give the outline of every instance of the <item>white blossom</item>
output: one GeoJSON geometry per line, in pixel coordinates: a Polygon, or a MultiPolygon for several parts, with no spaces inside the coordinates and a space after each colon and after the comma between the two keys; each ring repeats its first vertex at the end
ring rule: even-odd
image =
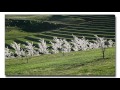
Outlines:
{"type": "Polygon", "coordinates": [[[5,57],[6,59],[14,57],[13,56],[13,52],[9,50],[11,49],[7,48],[9,47],[5,48],[5,57]]]}
{"type": "Polygon", "coordinates": [[[16,53],[18,57],[22,57],[21,56],[23,53],[22,54],[23,50],[22,52],[20,44],[18,44],[15,42],[14,42],[10,45],[14,48],[15,52],[15,55],[16,53]]]}
{"type": "Polygon", "coordinates": [[[71,46],[65,39],[63,40],[62,51],[64,53],[72,51],[71,50],[71,46]]]}
{"type": "Polygon", "coordinates": [[[73,36],[73,40],[71,42],[73,46],[72,50],[73,49],[75,51],[81,50],[85,50],[89,49],[88,44],[89,46],[89,41],[85,39],[84,35],[82,39],[81,37],[81,39],[77,37],[74,35],[73,36]]]}
{"type": "Polygon", "coordinates": [[[24,45],[26,49],[27,53],[27,56],[33,56],[34,55],[36,51],[34,50],[35,46],[33,46],[33,42],[31,43],[27,41],[26,40],[27,45],[24,45]]]}
{"type": "Polygon", "coordinates": [[[71,50],[76,51],[83,51],[92,49],[96,49],[101,48],[104,54],[105,48],[110,47],[111,47],[115,46],[115,42],[111,41],[113,40],[108,40],[103,37],[99,37],[96,35],[94,35],[96,38],[97,39],[92,41],[94,42],[91,42],[88,40],[83,36],[82,38],[78,38],[77,36],[73,35],[72,34],[73,38],[69,43],[67,40],[63,39],[59,39],[56,37],[54,37],[52,41],[50,41],[52,49],[51,47],[51,49],[52,50],[48,49],[48,47],[44,39],[40,39],[39,41],[40,41],[38,44],[38,48],[36,48],[33,44],[33,42],[31,43],[27,41],[26,40],[27,45],[23,45],[24,47],[25,48],[21,48],[21,45],[16,43],[17,42],[13,42],[11,45],[13,49],[14,48],[15,51],[13,52],[9,50],[11,49],[7,48],[9,47],[5,48],[5,56],[6,60],[8,58],[14,58],[15,55],[18,55],[15,57],[20,57],[35,56],[39,56],[41,54],[50,54],[51,50],[53,54],[54,53],[58,53],[60,52],[64,53],[71,52],[71,50]]]}
{"type": "Polygon", "coordinates": [[[109,47],[113,47],[114,43],[112,40],[107,41],[109,42],[108,48],[109,47]]]}
{"type": "Polygon", "coordinates": [[[58,39],[57,37],[53,37],[53,42],[50,41],[50,42],[52,45],[51,44],[52,48],[52,52],[55,53],[59,53],[59,49],[60,51],[62,49],[62,45],[63,43],[62,39],[58,39]]]}
{"type": "Polygon", "coordinates": [[[39,48],[38,49],[39,52],[44,54],[48,54],[49,52],[47,48],[48,48],[46,42],[45,43],[44,39],[40,39],[40,41],[39,39],[40,43],[38,43],[39,48]]]}

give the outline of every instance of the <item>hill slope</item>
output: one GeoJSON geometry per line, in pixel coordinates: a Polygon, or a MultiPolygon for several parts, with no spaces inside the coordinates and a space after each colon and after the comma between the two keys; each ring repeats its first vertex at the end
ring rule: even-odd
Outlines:
{"type": "Polygon", "coordinates": [[[53,39],[54,36],[56,36],[60,38],[65,38],[69,41],[72,37],[72,33],[73,34],[79,37],[85,36],[86,38],[90,40],[94,39],[96,38],[92,35],[96,34],[101,37],[106,37],[107,39],[111,39],[115,41],[115,16],[113,15],[30,15],[10,15],[6,15],[6,27],[5,44],[6,48],[7,46],[12,49],[10,46],[10,42],[11,43],[14,41],[18,43],[25,44],[26,42],[24,41],[28,41],[32,42],[33,41],[35,45],[38,42],[39,38],[43,38],[48,42],[53,39]]]}
{"type": "Polygon", "coordinates": [[[61,75],[66,76],[64,75],[71,76],[77,76],[75,75],[82,76],[114,76],[115,74],[115,48],[108,48],[110,49],[106,49],[105,55],[105,59],[104,60],[102,59],[101,50],[95,50],[76,52],[67,53],[63,56],[61,53],[57,54],[43,55],[36,57],[30,57],[29,60],[28,64],[27,61],[28,58],[18,58],[10,60],[10,59],[5,61],[5,73],[7,76],[16,75],[42,75],[53,75],[51,76],[57,75],[61,75]]]}

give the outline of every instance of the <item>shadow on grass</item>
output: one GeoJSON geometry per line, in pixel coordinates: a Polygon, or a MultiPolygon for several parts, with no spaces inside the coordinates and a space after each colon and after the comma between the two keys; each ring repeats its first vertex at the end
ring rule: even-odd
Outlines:
{"type": "Polygon", "coordinates": [[[99,58],[94,60],[98,61],[105,60],[111,59],[109,58],[99,58]]]}
{"type": "Polygon", "coordinates": [[[37,21],[25,20],[18,20],[6,19],[6,24],[5,25],[7,26],[18,27],[22,29],[23,31],[30,32],[38,32],[47,31],[60,28],[64,27],[67,25],[52,23],[48,22],[44,22],[40,21],[41,22],[37,21]]]}
{"type": "Polygon", "coordinates": [[[33,35],[39,38],[41,38],[48,39],[46,38],[50,39],[53,39],[53,36],[41,35],[43,34],[39,35],[33,35]]]}
{"type": "Polygon", "coordinates": [[[39,42],[39,39],[30,37],[27,37],[23,38],[31,41],[39,42]]]}
{"type": "Polygon", "coordinates": [[[27,43],[23,41],[16,39],[15,38],[14,42],[27,45],[27,43]]]}

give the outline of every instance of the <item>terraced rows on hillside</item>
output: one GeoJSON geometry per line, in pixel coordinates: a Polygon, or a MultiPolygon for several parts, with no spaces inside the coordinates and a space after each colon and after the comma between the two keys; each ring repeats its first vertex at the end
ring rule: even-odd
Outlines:
{"type": "MultiPolygon", "coordinates": [[[[14,20],[16,23],[17,26],[14,26],[14,24],[11,24],[13,25],[8,27],[17,27],[26,32],[29,30],[33,30],[31,29],[34,28],[34,30],[36,30],[33,34],[23,35],[25,36],[18,35],[19,37],[16,36],[14,39],[14,37],[12,38],[8,36],[6,36],[5,46],[7,47],[7,46],[12,49],[10,46],[10,42],[11,43],[14,41],[18,43],[25,44],[27,43],[24,41],[28,41],[32,42],[33,41],[36,46],[39,41],[39,38],[44,38],[46,41],[48,45],[50,45],[49,41],[53,39],[54,36],[56,36],[60,38],[66,38],[67,40],[71,40],[72,38],[72,34],[73,34],[79,37],[85,36],[86,38],[90,40],[95,39],[94,35],[96,34],[101,37],[106,37],[108,39],[113,39],[111,40],[115,41],[115,16],[113,15],[68,15],[64,16],[58,15],[52,15],[54,16],[49,18],[51,19],[47,19],[47,21],[42,22],[43,23],[36,21],[33,22],[33,27],[30,27],[30,25],[28,25],[30,23],[25,22],[28,24],[24,24],[23,22],[22,28],[17,25],[18,20],[15,21],[15,19],[14,20]],[[38,26],[41,27],[38,25],[43,25],[44,24],[45,24],[42,29],[39,29],[38,26]],[[28,29],[24,26],[27,25],[29,26],[30,28],[28,29]],[[47,26],[45,25],[48,25],[46,30],[46,27],[45,29],[43,28],[47,26]],[[50,31],[49,29],[50,26],[50,31]],[[23,30],[26,29],[28,30],[23,30]],[[8,37],[10,38],[7,38],[8,37]]],[[[12,23],[6,20],[6,28],[8,23],[12,23]]]]}

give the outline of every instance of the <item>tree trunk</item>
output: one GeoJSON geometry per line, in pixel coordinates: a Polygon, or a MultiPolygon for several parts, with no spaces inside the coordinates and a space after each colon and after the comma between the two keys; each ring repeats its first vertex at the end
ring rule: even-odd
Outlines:
{"type": "Polygon", "coordinates": [[[104,52],[106,51],[103,51],[103,60],[104,58],[104,52]]]}
{"type": "Polygon", "coordinates": [[[28,57],[27,59],[27,64],[28,62],[28,57]]]}
{"type": "Polygon", "coordinates": [[[63,55],[64,57],[64,53],[63,51],[63,55]]]}

